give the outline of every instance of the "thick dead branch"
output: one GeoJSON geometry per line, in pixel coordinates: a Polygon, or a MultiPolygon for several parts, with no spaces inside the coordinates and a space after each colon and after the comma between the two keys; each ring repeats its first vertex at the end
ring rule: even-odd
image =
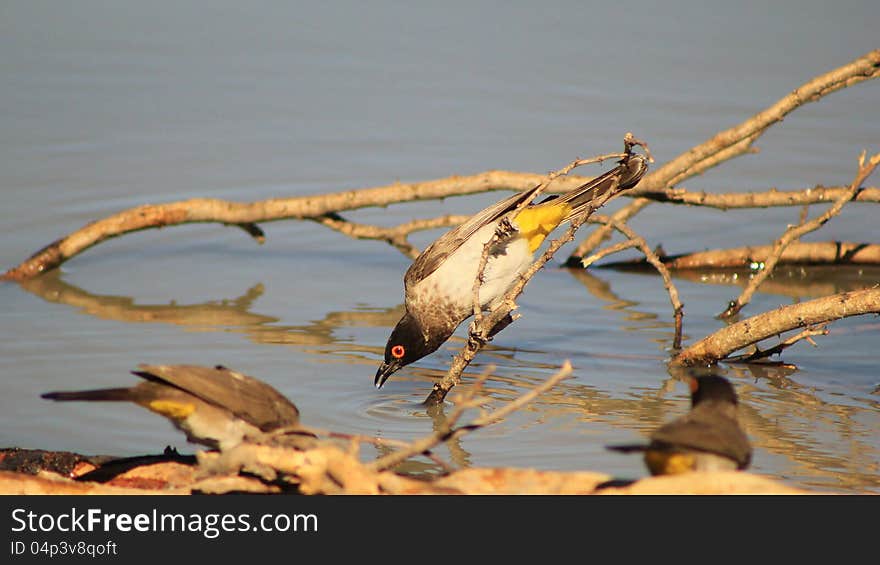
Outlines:
{"type": "MultiPolygon", "coordinates": [[[[604,473],[583,471],[550,471],[510,468],[475,468],[463,469],[429,481],[404,477],[390,472],[360,474],[358,482],[347,480],[342,484],[334,480],[340,468],[344,469],[342,458],[316,457],[311,466],[302,465],[298,470],[305,476],[298,492],[305,494],[373,494],[426,495],[430,494],[477,495],[577,495],[597,494],[611,495],[666,495],[703,494],[720,495],[743,494],[825,494],[791,487],[776,479],[744,472],[716,472],[674,476],[646,477],[634,482],[608,483],[614,478],[604,473]]],[[[72,481],[49,473],[33,476],[22,473],[0,470],[0,494],[53,495],[155,495],[220,494],[250,492],[273,493],[280,489],[239,475],[214,477],[202,479],[182,488],[169,488],[160,486],[118,487],[72,481]]],[[[266,463],[283,463],[286,452],[268,454],[265,445],[254,448],[266,463]]],[[[343,462],[356,469],[354,461],[343,462]]]]}
{"type": "Polygon", "coordinates": [[[717,134],[708,140],[667,163],[643,180],[636,193],[672,187],[724,161],[749,151],[755,139],[771,126],[781,121],[795,109],[807,103],[816,101],[833,92],[880,76],[880,48],[869,52],[847,64],[812,79],[764,110],[738,125],[717,134]],[[724,159],[718,158],[720,153],[724,159]]]}
{"type": "MultiPolygon", "coordinates": [[[[546,177],[542,175],[504,171],[488,171],[474,175],[457,176],[417,183],[398,183],[372,188],[319,195],[239,203],[215,199],[198,199],[132,208],[94,222],[45,246],[19,265],[8,270],[0,280],[23,280],[57,267],[70,258],[108,239],[143,230],[190,223],[217,223],[238,226],[261,242],[265,236],[256,224],[287,219],[314,219],[348,210],[419,200],[439,199],[451,196],[506,189],[519,191],[531,188],[546,177]]],[[[633,194],[662,192],[695,175],[726,160],[750,150],[750,146],[761,133],[796,108],[842,88],[877,77],[880,72],[880,50],[875,50],[843,66],[810,81],[762,112],[683,154],[644,178],[633,194]]],[[[591,252],[611,232],[603,226],[577,252],[579,258],[591,252]]],[[[589,179],[571,176],[558,181],[558,190],[564,191],[584,183],[589,179]]],[[[408,243],[404,244],[398,239],[392,242],[410,257],[415,251],[408,243]]],[[[630,217],[651,201],[638,199],[628,213],[630,217]]]]}
{"type": "Polygon", "coordinates": [[[847,190],[823,213],[813,219],[788,228],[782,236],[774,242],[772,251],[755,276],[751,279],[738,298],[731,302],[726,310],[721,314],[721,318],[729,318],[735,315],[748,303],[760,284],[772,273],[786,247],[804,235],[818,229],[839,213],[842,209],[856,194],[865,180],[869,177],[880,162],[880,153],[876,154],[867,160],[864,151],[859,158],[859,169],[853,181],[847,190]]]}
{"type": "MultiPolygon", "coordinates": [[[[751,151],[753,142],[771,126],[783,120],[786,115],[804,104],[816,101],[837,90],[880,76],[880,48],[869,52],[849,63],[813,79],[798,88],[769,107],[734,127],[724,130],[701,144],[680,155],[645,177],[629,196],[640,196],[629,205],[630,209],[625,212],[626,218],[620,217],[615,219],[626,221],[650,203],[647,198],[641,198],[642,194],[665,193],[688,178],[698,175],[723,162],[751,151]]],[[[577,263],[586,255],[593,252],[610,234],[611,226],[603,226],[593,232],[573,253],[570,262],[577,263]]]]}
{"type": "MultiPolygon", "coordinates": [[[[639,196],[652,201],[705,207],[723,210],[796,206],[801,205],[824,204],[836,201],[849,190],[848,186],[825,187],[820,185],[815,187],[798,190],[781,191],[774,188],[764,191],[709,193],[703,191],[693,192],[683,188],[671,188],[663,191],[651,192],[641,192],[639,196]]],[[[865,187],[853,198],[853,202],[880,202],[880,187],[865,187]]]]}
{"type": "Polygon", "coordinates": [[[732,324],[717,331],[686,348],[673,359],[671,363],[692,366],[713,364],[724,359],[732,353],[766,339],[794,329],[812,327],[850,316],[880,313],[880,288],[875,287],[870,289],[860,290],[832,295],[796,304],[783,306],[732,324]]]}
{"type": "MultiPolygon", "coordinates": [[[[467,176],[456,176],[416,183],[398,183],[372,188],[309,196],[273,199],[244,203],[204,198],[131,208],[91,223],[49,244],[15,267],[8,270],[0,280],[25,280],[57,267],[69,259],[106,240],[126,234],[144,230],[193,223],[215,223],[238,226],[261,242],[265,236],[255,224],[290,219],[318,219],[329,214],[350,210],[420,200],[429,200],[496,190],[527,190],[545,179],[545,175],[495,170],[467,176]]],[[[590,177],[570,176],[557,180],[557,189],[564,192],[588,181],[590,177]]]]}
{"type": "MultiPolygon", "coordinates": [[[[307,426],[301,426],[297,428],[280,428],[272,432],[269,437],[280,441],[283,446],[286,434],[301,434],[306,431],[320,437],[344,440],[348,441],[353,455],[356,455],[360,444],[365,443],[380,447],[389,447],[408,448],[410,444],[404,441],[360,434],[351,434],[307,426]]],[[[447,471],[451,471],[453,467],[430,451],[426,451],[420,454],[436,463],[441,468],[447,471]]]]}
{"type": "Polygon", "coordinates": [[[415,259],[419,255],[420,251],[409,242],[407,236],[412,233],[418,231],[454,226],[462,223],[467,220],[469,216],[457,215],[446,215],[434,218],[410,221],[391,228],[355,223],[347,220],[335,213],[329,213],[312,219],[321,224],[353,238],[364,239],[385,240],[411,259],[415,259]]]}
{"type": "Polygon", "coordinates": [[[818,346],[812,338],[814,336],[827,335],[829,332],[824,324],[814,328],[810,327],[795,335],[790,337],[767,349],[762,350],[756,346],[754,352],[736,357],[726,359],[726,363],[751,363],[763,359],[767,359],[774,355],[777,355],[789,347],[802,340],[805,340],[816,348],[818,346]]]}
{"type": "MultiPolygon", "coordinates": [[[[604,241],[610,238],[611,233],[614,229],[608,224],[599,226],[581,243],[577,247],[567,260],[566,265],[572,267],[574,266],[581,267],[584,256],[591,253],[604,241]]],[[[651,203],[650,199],[636,198],[611,216],[611,219],[617,222],[624,223],[634,216],[651,203]]],[[[646,176],[650,177],[650,173],[646,176]]]]}

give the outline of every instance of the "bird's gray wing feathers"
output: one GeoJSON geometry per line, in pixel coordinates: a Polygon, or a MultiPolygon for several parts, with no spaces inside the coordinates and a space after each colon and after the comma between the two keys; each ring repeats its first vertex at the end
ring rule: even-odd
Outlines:
{"type": "MultiPolygon", "coordinates": [[[[430,275],[475,232],[484,226],[498,220],[532,195],[540,185],[529,190],[515,194],[481,211],[459,226],[446,233],[424,250],[408,269],[404,278],[405,288],[409,288],[430,275]]],[[[541,202],[546,202],[560,198],[564,202],[571,204],[572,210],[566,220],[570,220],[582,213],[586,207],[598,208],[616,194],[636,185],[647,170],[647,160],[639,154],[634,154],[619,162],[618,166],[561,196],[554,194],[541,202]]]]}
{"type": "Polygon", "coordinates": [[[142,365],[132,373],[149,381],[166,383],[191,394],[211,404],[227,410],[264,431],[286,426],[295,426],[299,421],[299,412],[295,405],[275,389],[264,382],[222,367],[210,367],[190,365],[142,365]]]}
{"type": "Polygon", "coordinates": [[[404,279],[405,287],[408,288],[429,276],[433,272],[472,235],[483,226],[496,221],[532,195],[538,186],[526,191],[514,194],[509,197],[494,204],[479,212],[462,224],[449,231],[436,240],[423,251],[415,260],[406,272],[404,279]]]}
{"type": "Polygon", "coordinates": [[[750,463],[752,450],[747,437],[735,420],[713,412],[700,410],[698,406],[689,414],[662,426],[650,435],[652,444],[661,444],[692,449],[723,456],[736,461],[739,468],[744,468],[750,463]]]}

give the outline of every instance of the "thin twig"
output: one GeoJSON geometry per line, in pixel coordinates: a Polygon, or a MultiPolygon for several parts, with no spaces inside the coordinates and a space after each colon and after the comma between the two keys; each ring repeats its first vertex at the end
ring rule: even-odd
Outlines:
{"type": "MultiPolygon", "coordinates": [[[[681,348],[682,332],[683,306],[680,300],[678,291],[673,282],[669,270],[658,255],[651,249],[646,240],[626,224],[604,215],[594,215],[588,221],[592,223],[603,224],[611,227],[627,237],[629,245],[619,244],[615,247],[627,248],[632,247],[638,247],[648,261],[657,271],[661,275],[673,309],[674,323],[673,351],[677,351],[681,348]]],[[[596,260],[593,255],[583,261],[584,268],[596,260]]]]}
{"type": "Polygon", "coordinates": [[[764,110],[741,123],[717,134],[708,140],[667,163],[643,180],[640,189],[645,190],[674,186],[717,165],[721,161],[716,156],[725,151],[724,161],[749,151],[753,142],[771,126],[782,121],[789,113],[807,103],[816,101],[833,92],[880,76],[880,48],[869,52],[845,65],[810,80],[764,110]]]}
{"type": "Polygon", "coordinates": [[[525,405],[541,394],[546,391],[571,374],[572,368],[570,362],[566,360],[558,372],[533,389],[495,411],[477,418],[470,423],[459,427],[454,427],[466,408],[472,406],[468,401],[472,396],[473,391],[465,397],[465,401],[457,403],[457,408],[450,416],[444,426],[425,437],[415,441],[408,447],[380,458],[367,465],[369,469],[376,471],[389,469],[410,458],[443,443],[501,420],[509,414],[525,405]]]}
{"type": "MultiPolygon", "coordinates": [[[[299,425],[295,427],[286,427],[277,429],[268,434],[267,437],[278,438],[282,438],[290,434],[297,435],[301,435],[304,433],[310,433],[320,437],[324,437],[347,440],[356,444],[365,443],[380,447],[408,447],[410,443],[400,440],[371,436],[360,434],[351,434],[339,432],[308,426],[299,425]]],[[[432,452],[428,450],[420,454],[439,465],[446,472],[453,470],[452,466],[432,452]]]]}
{"type": "MultiPolygon", "coordinates": [[[[594,251],[601,243],[609,238],[613,228],[609,224],[598,226],[583,242],[579,244],[566,261],[566,266],[580,266],[584,256],[594,251]]],[[[611,216],[615,221],[624,223],[634,216],[651,203],[650,200],[643,198],[635,198],[616,212],[611,216]]]]}
{"type": "Polygon", "coordinates": [[[773,243],[773,250],[764,262],[763,266],[749,282],[737,299],[731,301],[726,310],[718,316],[722,318],[729,318],[735,315],[748,303],[760,284],[772,273],[786,247],[808,233],[818,229],[839,213],[842,209],[855,195],[859,190],[863,182],[869,177],[880,162],[880,153],[876,154],[866,161],[866,155],[863,151],[859,158],[859,169],[853,181],[849,187],[825,212],[813,219],[795,226],[791,226],[773,243]]]}
{"type": "MultiPolygon", "coordinates": [[[[631,248],[640,246],[638,242],[633,240],[624,240],[613,245],[602,248],[595,252],[591,255],[581,260],[581,267],[586,268],[605,257],[618,253],[631,248]]],[[[606,226],[610,224],[602,224],[606,226]]]]}
{"type": "MultiPolygon", "coordinates": [[[[211,199],[198,199],[132,208],[91,223],[47,245],[1,276],[0,280],[25,280],[55,268],[72,257],[108,239],[143,230],[190,223],[220,223],[239,226],[252,235],[258,232],[255,224],[286,219],[310,219],[347,210],[418,200],[434,199],[501,189],[526,190],[546,176],[500,171],[488,171],[477,175],[458,176],[418,183],[399,183],[373,188],[320,195],[242,203],[211,199]]],[[[870,52],[846,65],[813,79],[759,114],[695,147],[644,178],[633,195],[665,190],[726,160],[751,150],[751,143],[769,127],[803,104],[817,100],[834,91],[880,76],[880,49],[870,52]]],[[[601,228],[591,237],[592,247],[579,248],[579,258],[589,253],[610,233],[601,228]]],[[[573,188],[587,179],[568,178],[562,189],[573,188]]],[[[638,210],[651,201],[639,199],[638,210]]],[[[413,251],[403,246],[407,254],[413,251]]]]}
{"type": "Polygon", "coordinates": [[[801,340],[805,340],[816,348],[817,344],[812,339],[813,336],[826,335],[830,332],[824,324],[817,327],[810,327],[795,335],[788,338],[773,346],[763,350],[759,349],[756,344],[754,353],[724,359],[728,363],[748,363],[757,361],[761,359],[766,359],[783,351],[801,340]]]}
{"type": "Polygon", "coordinates": [[[812,327],[839,319],[859,315],[880,313],[880,287],[840,293],[794,304],[786,305],[770,311],[759,314],[724,327],[686,348],[672,359],[670,363],[688,366],[699,366],[713,364],[724,359],[732,353],[766,339],[794,329],[812,327]]]}
{"type": "Polygon", "coordinates": [[[396,248],[409,258],[414,259],[419,256],[419,250],[408,241],[407,236],[414,232],[458,225],[467,220],[469,216],[457,215],[447,215],[428,219],[414,220],[388,228],[372,225],[352,222],[335,213],[329,213],[311,219],[354,239],[384,240],[396,248]]]}

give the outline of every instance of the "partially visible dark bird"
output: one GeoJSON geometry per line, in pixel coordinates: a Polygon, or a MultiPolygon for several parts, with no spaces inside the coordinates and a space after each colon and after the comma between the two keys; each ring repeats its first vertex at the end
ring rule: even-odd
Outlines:
{"type": "MultiPolygon", "coordinates": [[[[648,159],[640,154],[628,154],[614,169],[565,194],[552,196],[516,211],[517,207],[532,196],[538,187],[511,196],[481,211],[459,226],[444,234],[425,249],[407,270],[404,279],[406,312],[391,333],[386,345],[383,362],[375,375],[375,385],[379,389],[394,372],[434,352],[449,339],[460,324],[473,314],[473,288],[485,245],[505,221],[509,234],[490,250],[479,292],[479,301],[483,310],[492,310],[518,281],[534,260],[534,254],[549,233],[562,223],[580,217],[586,217],[616,195],[635,186],[647,171],[648,159]]],[[[492,336],[511,322],[509,317],[491,330],[492,336]]]]}
{"type": "Polygon", "coordinates": [[[258,440],[267,433],[284,428],[296,428],[299,424],[299,410],[285,396],[264,382],[221,366],[211,367],[188,365],[139,365],[139,370],[131,372],[145,381],[131,387],[44,393],[42,398],[60,401],[125,401],[134,403],[169,419],[177,428],[185,433],[189,441],[216,449],[228,449],[247,439],[258,440]]]}
{"type": "Polygon", "coordinates": [[[737,416],[738,401],[734,388],[728,380],[720,376],[689,377],[692,407],[689,413],[662,426],[652,433],[648,444],[606,446],[609,449],[626,453],[643,452],[645,463],[653,476],[698,471],[744,470],[749,466],[752,456],[752,448],[746,435],[740,426],[737,416]]]}

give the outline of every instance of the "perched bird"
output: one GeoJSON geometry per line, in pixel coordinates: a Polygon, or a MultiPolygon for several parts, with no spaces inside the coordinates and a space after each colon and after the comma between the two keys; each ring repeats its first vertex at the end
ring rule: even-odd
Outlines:
{"type": "Polygon", "coordinates": [[[43,393],[42,398],[61,401],[129,401],[168,418],[177,428],[185,433],[189,441],[216,449],[228,449],[247,439],[258,439],[268,432],[287,427],[297,427],[299,423],[299,410],[286,397],[264,382],[220,366],[212,367],[185,365],[139,365],[139,370],[131,372],[145,380],[133,387],[64,392],[43,393]]]}
{"type": "MultiPolygon", "coordinates": [[[[473,287],[485,245],[503,223],[511,235],[500,240],[490,252],[479,291],[479,300],[484,310],[492,310],[533,262],[534,254],[549,233],[562,223],[591,213],[619,193],[636,185],[647,170],[647,158],[637,154],[628,154],[615,168],[566,194],[550,196],[539,203],[532,203],[518,211],[516,207],[533,196],[538,187],[511,196],[481,211],[461,225],[444,234],[425,249],[411,265],[404,276],[405,298],[405,313],[392,331],[385,348],[384,359],[375,376],[375,385],[379,389],[394,372],[434,352],[449,339],[459,325],[473,314],[473,287]]],[[[512,321],[509,316],[489,332],[493,336],[512,321]]]]}
{"type": "Polygon", "coordinates": [[[752,448],[737,419],[737,396],[731,383],[722,376],[689,377],[692,407],[689,413],[662,426],[652,433],[648,444],[606,446],[609,449],[626,453],[644,452],[644,461],[652,475],[674,474],[694,471],[712,471],[741,470],[747,468],[751,462],[752,448]]]}

